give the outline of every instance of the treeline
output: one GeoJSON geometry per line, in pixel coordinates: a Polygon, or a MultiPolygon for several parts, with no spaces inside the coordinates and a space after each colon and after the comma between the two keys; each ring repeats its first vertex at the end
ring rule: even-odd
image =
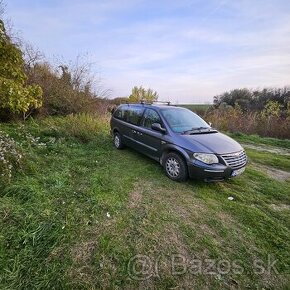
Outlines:
{"type": "Polygon", "coordinates": [[[290,139],[290,87],[286,87],[282,88],[265,88],[260,90],[238,89],[230,91],[214,97],[214,104],[210,110],[206,114],[206,119],[214,124],[213,125],[222,130],[234,132],[240,132],[248,134],[256,134],[264,136],[290,139]]]}
{"type": "Polygon", "coordinates": [[[237,105],[241,108],[242,111],[262,111],[269,102],[273,102],[279,104],[281,112],[286,112],[289,107],[290,101],[290,87],[285,87],[281,88],[264,88],[260,90],[252,90],[244,88],[245,89],[236,89],[229,92],[226,92],[220,95],[214,96],[214,105],[216,108],[222,105],[229,105],[233,107],[237,105]]]}

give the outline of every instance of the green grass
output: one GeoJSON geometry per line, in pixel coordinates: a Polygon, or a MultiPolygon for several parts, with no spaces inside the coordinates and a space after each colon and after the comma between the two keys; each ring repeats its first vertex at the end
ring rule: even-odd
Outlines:
{"type": "Polygon", "coordinates": [[[268,137],[263,137],[256,135],[248,135],[241,133],[226,133],[230,136],[237,140],[237,141],[252,144],[261,144],[265,145],[276,146],[284,148],[290,149],[290,140],[288,139],[279,139],[268,137]]]}
{"type": "MultiPolygon", "coordinates": [[[[265,289],[286,289],[290,282],[290,181],[276,181],[250,164],[244,174],[235,179],[220,183],[208,183],[192,181],[177,183],[169,180],[156,162],[129,149],[117,151],[113,148],[107,125],[102,129],[104,121],[75,117],[75,119],[51,119],[21,124],[0,125],[0,129],[6,132],[21,144],[25,159],[21,169],[16,171],[10,184],[0,184],[0,289],[135,289],[140,288],[155,289],[184,288],[205,289],[230,289],[234,288],[265,289]],[[133,277],[130,273],[132,258],[136,254],[147,255],[158,267],[158,272],[144,280],[133,277]],[[261,263],[266,263],[269,255],[277,260],[278,275],[273,271],[260,274],[254,272],[254,261],[259,259],[261,263]],[[172,260],[177,253],[186,258],[187,272],[173,275],[171,267],[172,260]],[[217,270],[218,262],[225,260],[232,265],[231,272],[218,275],[217,270]],[[197,258],[202,264],[202,271],[198,272],[189,262],[197,258]],[[215,265],[210,273],[205,259],[213,259],[215,265]],[[40,139],[35,143],[28,138],[29,134],[40,139]],[[238,264],[244,271],[234,271],[234,263],[238,264]],[[228,196],[233,196],[235,201],[229,201],[228,196]]],[[[289,171],[289,160],[280,155],[250,150],[248,153],[252,162],[260,162],[289,171]]],[[[179,265],[182,271],[185,265],[179,265]]]]}
{"type": "Polygon", "coordinates": [[[180,106],[188,109],[194,112],[195,112],[200,115],[204,115],[206,112],[211,106],[210,104],[180,104],[182,105],[178,105],[180,106]]]}
{"type": "Polygon", "coordinates": [[[275,168],[284,170],[290,172],[290,156],[284,155],[275,154],[271,154],[268,152],[263,151],[259,151],[252,149],[246,149],[247,154],[251,161],[265,165],[274,167],[275,168]]]}

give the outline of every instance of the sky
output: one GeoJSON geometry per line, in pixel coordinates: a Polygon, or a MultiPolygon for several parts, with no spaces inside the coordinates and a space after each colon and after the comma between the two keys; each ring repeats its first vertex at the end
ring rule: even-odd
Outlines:
{"type": "Polygon", "coordinates": [[[129,96],[133,86],[141,86],[154,89],[159,93],[159,99],[179,103],[212,103],[213,96],[235,88],[257,88],[290,85],[290,0],[207,0],[177,0],[173,1],[153,0],[53,0],[49,1],[23,0],[8,0],[6,4],[6,18],[11,19],[15,30],[27,41],[44,53],[45,57],[50,60],[61,58],[67,61],[74,60],[79,55],[85,55],[89,62],[94,64],[94,71],[101,76],[103,88],[111,90],[110,97],[129,96]]]}

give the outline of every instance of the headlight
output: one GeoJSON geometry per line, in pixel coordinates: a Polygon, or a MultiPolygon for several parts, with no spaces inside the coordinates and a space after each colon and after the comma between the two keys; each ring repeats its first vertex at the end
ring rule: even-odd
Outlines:
{"type": "Polygon", "coordinates": [[[219,161],[216,155],[214,154],[198,153],[194,153],[193,156],[194,158],[207,164],[210,164],[219,163],[219,161]]]}

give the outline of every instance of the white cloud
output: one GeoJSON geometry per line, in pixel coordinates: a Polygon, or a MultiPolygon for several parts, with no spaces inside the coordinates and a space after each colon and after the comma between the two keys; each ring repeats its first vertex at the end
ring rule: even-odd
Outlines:
{"type": "Polygon", "coordinates": [[[48,57],[54,54],[62,55],[66,58],[71,58],[81,53],[88,52],[94,61],[99,63],[106,85],[113,90],[112,96],[128,95],[134,85],[150,86],[159,92],[162,98],[176,100],[180,102],[200,102],[212,100],[212,96],[234,87],[282,86],[289,83],[290,65],[290,22],[289,17],[290,5],[285,1],[213,1],[204,3],[197,1],[184,1],[175,3],[125,0],[127,1],[85,1],[61,1],[56,6],[38,5],[29,9],[24,6],[18,9],[14,4],[11,14],[18,28],[22,29],[25,37],[42,49],[48,57]]]}

